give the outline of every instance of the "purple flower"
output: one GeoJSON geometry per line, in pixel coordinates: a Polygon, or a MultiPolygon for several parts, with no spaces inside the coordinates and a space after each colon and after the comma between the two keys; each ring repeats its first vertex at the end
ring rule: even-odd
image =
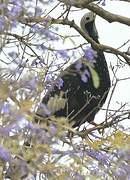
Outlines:
{"type": "Polygon", "coordinates": [[[36,32],[40,34],[40,35],[44,35],[47,39],[52,40],[59,40],[59,39],[58,35],[56,35],[48,29],[41,27],[37,25],[33,25],[32,28],[31,32],[36,32]]]}
{"type": "Polygon", "coordinates": [[[11,0],[11,3],[15,5],[20,5],[18,6],[23,5],[24,1],[25,0],[11,0]]]}
{"type": "Polygon", "coordinates": [[[73,173],[73,177],[77,180],[85,180],[84,177],[77,172],[71,172],[73,173]]]}
{"type": "Polygon", "coordinates": [[[6,8],[6,4],[4,3],[0,3],[0,9],[2,9],[6,8]]]}
{"type": "Polygon", "coordinates": [[[38,127],[31,129],[31,136],[32,134],[34,138],[35,136],[36,141],[34,142],[37,144],[52,144],[52,138],[53,134],[52,136],[48,131],[47,133],[46,129],[42,128],[36,128],[38,127]]]}
{"type": "Polygon", "coordinates": [[[14,51],[10,52],[7,54],[14,59],[18,57],[18,54],[14,51]]]}
{"type": "Polygon", "coordinates": [[[18,22],[15,18],[12,22],[11,20],[11,28],[17,28],[18,22]]]}
{"type": "Polygon", "coordinates": [[[50,124],[50,131],[51,135],[55,136],[54,135],[57,133],[57,128],[54,124],[50,124]]]}
{"type": "Polygon", "coordinates": [[[122,168],[118,167],[120,168],[117,168],[114,174],[116,177],[120,178],[125,177],[126,173],[126,171],[122,168]]]}
{"type": "Polygon", "coordinates": [[[88,70],[86,70],[88,69],[84,70],[81,76],[81,80],[86,83],[88,82],[88,78],[90,77],[90,74],[88,70]]]}
{"type": "Polygon", "coordinates": [[[60,55],[62,58],[67,59],[69,58],[68,51],[66,50],[57,50],[57,55],[60,55]]]}
{"type": "Polygon", "coordinates": [[[47,47],[43,44],[42,43],[39,47],[43,50],[47,50],[47,47]]]}
{"type": "Polygon", "coordinates": [[[46,104],[40,103],[39,108],[38,106],[37,114],[38,114],[44,117],[52,115],[51,114],[51,113],[49,109],[46,104]]]}
{"type": "Polygon", "coordinates": [[[18,122],[13,122],[13,123],[5,127],[5,131],[9,133],[9,136],[13,136],[21,130],[20,126],[16,123],[18,122]]]}
{"type": "Polygon", "coordinates": [[[24,116],[19,116],[17,117],[18,121],[17,123],[21,129],[27,127],[29,122],[28,121],[24,116]]]}
{"type": "Polygon", "coordinates": [[[41,28],[37,25],[36,24],[32,26],[32,32],[36,32],[34,31],[40,32],[41,28]]]}
{"type": "Polygon", "coordinates": [[[104,6],[106,5],[106,0],[100,0],[101,5],[104,6]]]}
{"type": "Polygon", "coordinates": [[[109,165],[109,160],[107,156],[106,155],[91,149],[88,149],[87,152],[87,154],[91,157],[104,164],[105,165],[109,165]]]}
{"type": "Polygon", "coordinates": [[[76,63],[75,68],[79,71],[82,67],[82,63],[81,62],[77,62],[79,63],[76,63]]]}
{"type": "Polygon", "coordinates": [[[124,162],[122,162],[121,167],[121,168],[125,170],[125,172],[126,172],[130,173],[130,165],[129,165],[124,162]]]}
{"type": "Polygon", "coordinates": [[[45,78],[45,80],[47,88],[51,90],[52,88],[53,90],[53,86],[54,78],[51,76],[53,75],[47,74],[45,78]]]}
{"type": "Polygon", "coordinates": [[[11,130],[6,127],[4,127],[0,126],[0,134],[2,137],[6,137],[9,136],[10,131],[11,130]]]}
{"type": "MultiPolygon", "coordinates": [[[[27,12],[27,16],[31,18],[34,17],[34,13],[29,11],[27,12]]],[[[35,32],[32,30],[31,28],[31,32],[35,32]]]]}
{"type": "MultiPolygon", "coordinates": [[[[27,176],[29,172],[28,165],[27,167],[27,162],[26,161],[21,159],[17,159],[17,161],[15,158],[15,163],[14,161],[15,165],[19,168],[19,174],[21,178],[19,179],[23,179],[23,177],[27,177],[27,176]]],[[[12,171],[12,173],[13,173],[13,172],[12,171]]],[[[30,177],[30,179],[31,179],[31,178],[30,177]]]]}
{"type": "Polygon", "coordinates": [[[47,74],[45,78],[45,80],[47,83],[51,83],[52,81],[51,75],[49,74],[47,74]]]}
{"type": "Polygon", "coordinates": [[[49,15],[47,18],[44,18],[42,24],[45,26],[47,26],[52,19],[49,15]]]}
{"type": "Polygon", "coordinates": [[[4,103],[3,108],[2,106],[1,113],[4,114],[9,114],[10,110],[10,104],[8,103],[4,103]]]}
{"type": "Polygon", "coordinates": [[[7,162],[10,162],[12,158],[11,159],[11,155],[9,151],[0,145],[0,159],[7,162]]]}
{"type": "MultiPolygon", "coordinates": [[[[27,164],[27,163],[24,159],[20,158],[18,158],[17,156],[13,159],[12,160],[8,167],[7,166],[5,171],[6,173],[6,177],[12,177],[15,171],[15,175],[17,178],[15,179],[25,179],[26,176],[27,178],[29,171],[27,164]]],[[[11,178],[7,178],[5,179],[9,179],[11,178]]],[[[31,179],[33,178],[28,178],[31,179]]]]}
{"type": "Polygon", "coordinates": [[[84,74],[81,75],[81,80],[86,83],[88,82],[88,77],[84,74]]]}
{"type": "Polygon", "coordinates": [[[95,62],[95,58],[97,54],[91,47],[86,47],[88,48],[83,49],[84,54],[86,59],[91,62],[94,63],[95,62]]]}
{"type": "Polygon", "coordinates": [[[36,77],[30,78],[32,79],[27,79],[24,81],[23,82],[24,87],[31,90],[35,90],[37,87],[38,81],[38,77],[34,76],[36,77]]]}
{"type": "Polygon", "coordinates": [[[38,133],[42,133],[43,131],[43,129],[37,126],[32,123],[29,122],[27,127],[30,131],[31,129],[31,133],[38,134],[38,133]]]}
{"type": "Polygon", "coordinates": [[[35,77],[29,81],[29,86],[31,90],[32,90],[36,89],[38,83],[38,79],[39,78],[35,77]]]}
{"type": "Polygon", "coordinates": [[[19,5],[15,5],[11,8],[12,9],[8,11],[8,14],[9,18],[13,19],[19,16],[22,11],[22,7],[19,5]]]}
{"type": "Polygon", "coordinates": [[[3,132],[3,134],[9,136],[13,136],[18,133],[23,129],[27,127],[28,127],[29,122],[22,116],[18,116],[18,118],[17,116],[18,120],[13,122],[6,126],[2,128],[0,128],[0,132],[3,132]]]}
{"type": "Polygon", "coordinates": [[[42,9],[40,7],[36,7],[35,10],[36,16],[40,16],[42,13],[42,9]]]}
{"type": "Polygon", "coordinates": [[[4,30],[5,26],[5,18],[4,17],[0,17],[0,31],[4,30]]]}
{"type": "Polygon", "coordinates": [[[56,86],[59,88],[57,89],[61,89],[63,86],[64,82],[62,78],[58,78],[56,84],[56,86]]]}

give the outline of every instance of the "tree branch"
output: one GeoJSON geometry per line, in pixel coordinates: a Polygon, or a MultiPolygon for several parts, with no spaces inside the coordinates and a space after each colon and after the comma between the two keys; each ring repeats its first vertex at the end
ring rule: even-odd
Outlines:
{"type": "MultiPolygon", "coordinates": [[[[70,21],[67,19],[56,19],[52,18],[51,17],[49,25],[54,24],[58,24],[67,25],[73,28],[83,37],[87,40],[87,42],[91,43],[92,47],[93,47],[97,50],[99,50],[103,51],[107,53],[111,53],[116,55],[120,55],[121,57],[125,59],[129,66],[130,64],[130,58],[127,53],[119,51],[119,50],[109,46],[101,44],[96,43],[90,36],[86,33],[77,25],[76,25],[74,21],[70,21]]],[[[29,26],[32,26],[32,23],[40,23],[41,27],[42,25],[41,21],[42,22],[46,21],[47,18],[43,17],[37,17],[39,18],[35,18],[31,19],[33,18],[26,19],[28,18],[22,19],[21,23],[23,23],[29,26]]]]}
{"type": "Polygon", "coordinates": [[[117,55],[119,55],[124,58],[129,65],[130,65],[130,57],[128,57],[126,53],[120,51],[112,47],[105,45],[96,43],[91,37],[87,34],[78,26],[73,22],[75,21],[70,21],[67,19],[62,19],[64,20],[58,19],[52,19],[52,24],[58,24],[69,25],[69,26],[74,28],[78,33],[79,31],[79,35],[80,33],[90,44],[91,42],[91,44],[96,50],[100,50],[105,52],[110,53],[117,55]]]}
{"type": "Polygon", "coordinates": [[[87,0],[78,1],[62,0],[58,0],[61,2],[65,3],[67,5],[73,6],[79,8],[85,9],[86,8],[95,13],[101,17],[106,20],[110,23],[115,22],[117,22],[130,26],[130,18],[129,18],[122,16],[112,13],[109,12],[105,10],[101,7],[100,7],[97,5],[93,3],[91,3],[95,1],[87,0]]]}
{"type": "Polygon", "coordinates": [[[109,23],[116,22],[117,22],[130,26],[130,18],[129,18],[115,14],[109,12],[105,10],[101,7],[100,7],[97,5],[93,3],[90,4],[85,7],[87,8],[103,18],[104,19],[108,21],[109,23]]]}
{"type": "Polygon", "coordinates": [[[88,4],[93,2],[98,0],[58,0],[58,1],[63,3],[67,5],[74,6],[78,8],[84,8],[84,6],[88,5],[88,4]]]}

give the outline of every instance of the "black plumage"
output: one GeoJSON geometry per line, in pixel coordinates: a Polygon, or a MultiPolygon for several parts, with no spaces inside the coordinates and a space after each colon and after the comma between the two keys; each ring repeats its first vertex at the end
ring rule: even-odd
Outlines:
{"type": "MultiPolygon", "coordinates": [[[[43,106],[39,107],[37,111],[37,114],[41,116],[47,117],[48,116],[54,115],[57,117],[66,117],[70,120],[68,121],[73,123],[72,127],[78,127],[87,121],[88,122],[93,122],[95,116],[104,103],[106,99],[110,86],[110,79],[107,65],[105,57],[102,51],[97,51],[97,55],[95,56],[95,60],[93,63],[93,67],[92,67],[96,72],[98,74],[99,84],[97,87],[94,84],[94,83],[90,69],[88,63],[84,63],[86,62],[85,56],[82,57],[74,63],[64,70],[64,72],[57,79],[61,78],[63,80],[63,84],[60,88],[55,84],[50,91],[48,91],[46,95],[43,98],[42,102],[43,106]],[[81,76],[83,72],[86,77],[87,81],[82,80],[81,76]],[[77,70],[76,65],[80,63],[80,70],[77,70]],[[56,107],[51,107],[54,106],[56,107]]],[[[98,38],[98,34],[95,25],[95,18],[94,14],[90,12],[90,13],[85,14],[81,20],[81,27],[95,42],[99,43],[98,38]]]]}

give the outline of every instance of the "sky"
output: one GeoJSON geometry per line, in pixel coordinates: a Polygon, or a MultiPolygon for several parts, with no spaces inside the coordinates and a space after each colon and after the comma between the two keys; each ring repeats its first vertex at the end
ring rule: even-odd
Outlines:
{"type": "MultiPolygon", "coordinates": [[[[98,17],[96,22],[100,38],[100,42],[107,45],[117,48],[121,46],[125,42],[130,39],[130,29],[129,27],[125,25],[121,25],[120,23],[110,23],[105,21],[98,17]]],[[[125,107],[128,109],[130,109],[130,79],[122,81],[121,80],[118,84],[116,89],[115,90],[110,107],[113,109],[120,107],[120,103],[125,104],[123,103],[128,103],[128,106],[125,107]]],[[[106,7],[104,8],[110,12],[124,16],[130,18],[130,3],[126,3],[117,1],[108,1],[106,7]]],[[[130,77],[130,68],[127,64],[125,67],[119,69],[117,73],[117,77],[122,79],[130,77]]],[[[109,67],[110,61],[112,65],[116,65],[117,61],[117,57],[109,54],[106,54],[106,57],[109,67]]],[[[123,47],[125,48],[122,48],[123,51],[127,51],[127,49],[130,45],[130,43],[126,46],[123,47]]],[[[98,118],[100,117],[99,115],[98,118]]]]}

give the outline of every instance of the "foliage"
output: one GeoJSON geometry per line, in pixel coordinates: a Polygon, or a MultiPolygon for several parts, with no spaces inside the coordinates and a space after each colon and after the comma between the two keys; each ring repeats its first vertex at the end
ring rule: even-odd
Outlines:
{"type": "MultiPolygon", "coordinates": [[[[93,179],[130,179],[130,140],[129,129],[122,125],[120,121],[124,122],[129,119],[129,111],[122,110],[124,106],[115,111],[109,111],[109,102],[106,111],[106,119],[99,125],[95,127],[83,128],[80,132],[72,128],[65,118],[58,118],[52,117],[49,119],[37,117],[35,113],[44,94],[56,83],[59,88],[63,83],[62,79],[56,79],[58,72],[62,73],[64,68],[82,55],[85,55],[86,61],[92,74],[94,86],[98,88],[99,82],[98,75],[93,68],[93,62],[96,52],[86,43],[77,45],[75,39],[84,37],[89,43],[93,43],[76,25],[73,21],[69,21],[68,16],[73,5],[76,7],[79,6],[80,2],[70,1],[44,0],[3,0],[0,4],[0,36],[1,40],[0,69],[0,134],[0,139],[1,143],[0,148],[0,167],[1,175],[0,179],[8,178],[13,179],[29,179],[34,178],[54,180],[65,180],[72,179],[76,180],[93,179]],[[75,30],[75,35],[62,32],[62,25],[69,25],[68,32],[72,26],[75,30]],[[60,12],[57,16],[53,14],[59,10],[60,12]],[[70,42],[72,47],[67,47],[70,42]],[[36,123],[34,118],[38,118],[36,123]]],[[[122,56],[127,62],[128,58],[127,55],[113,48],[104,46],[100,46],[93,44],[96,48],[122,56]]],[[[51,102],[50,106],[57,109],[59,105],[64,107],[64,102],[56,97],[51,102]]],[[[86,73],[89,77],[88,71],[81,75],[82,80],[87,83],[86,73]]],[[[99,7],[105,6],[105,1],[100,1],[99,7]]],[[[77,64],[76,69],[80,70],[82,64],[77,64]]],[[[50,112],[43,106],[43,108],[47,115],[50,112]]],[[[118,79],[112,88],[116,86],[118,79]]]]}

